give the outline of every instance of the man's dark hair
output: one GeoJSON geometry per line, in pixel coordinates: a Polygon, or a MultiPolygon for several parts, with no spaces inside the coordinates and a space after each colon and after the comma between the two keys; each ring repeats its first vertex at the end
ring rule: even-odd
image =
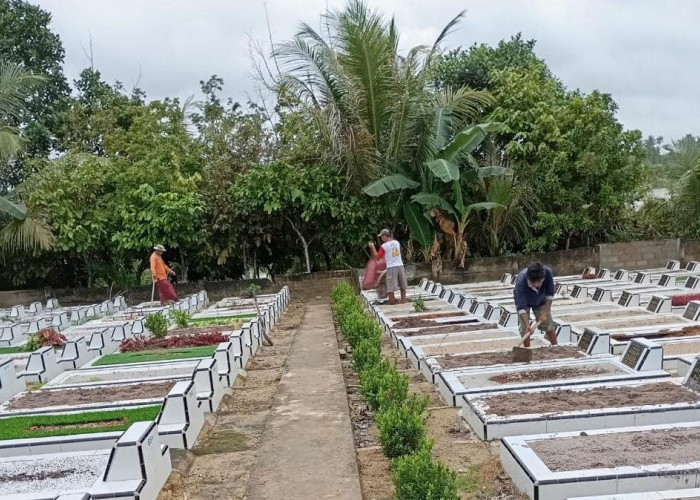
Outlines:
{"type": "Polygon", "coordinates": [[[540,263],[536,262],[527,267],[526,276],[529,281],[534,282],[540,281],[545,278],[545,273],[544,266],[540,263]]]}

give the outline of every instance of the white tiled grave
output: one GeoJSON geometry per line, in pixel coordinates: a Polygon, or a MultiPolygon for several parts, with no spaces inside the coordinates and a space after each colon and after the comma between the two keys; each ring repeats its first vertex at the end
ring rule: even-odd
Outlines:
{"type": "MultiPolygon", "coordinates": [[[[597,468],[553,472],[530,446],[531,443],[553,440],[564,441],[591,436],[612,436],[628,433],[661,433],[665,431],[686,429],[700,432],[700,421],[690,423],[669,424],[597,430],[587,430],[583,437],[581,431],[546,434],[504,437],[501,441],[500,456],[502,465],[518,489],[528,495],[531,499],[544,500],[562,500],[575,497],[609,495],[668,490],[681,490],[698,487],[700,480],[700,457],[691,461],[680,460],[676,463],[656,463],[639,466],[630,465],[607,467],[603,464],[597,468]]],[[[684,441],[674,440],[667,445],[671,448],[677,446],[680,452],[686,445],[684,441]]]]}
{"type": "Polygon", "coordinates": [[[440,392],[447,403],[456,406],[463,406],[464,402],[462,395],[546,387],[556,387],[608,382],[624,380],[636,380],[660,378],[670,378],[670,374],[660,369],[662,360],[660,349],[652,349],[645,345],[640,346],[636,342],[631,344],[622,360],[607,358],[595,358],[563,361],[543,362],[534,366],[516,366],[467,369],[438,373],[435,378],[440,392]],[[578,369],[581,373],[563,378],[550,378],[530,382],[508,381],[500,382],[492,379],[501,376],[516,377],[520,374],[545,370],[567,370],[578,369]]]}

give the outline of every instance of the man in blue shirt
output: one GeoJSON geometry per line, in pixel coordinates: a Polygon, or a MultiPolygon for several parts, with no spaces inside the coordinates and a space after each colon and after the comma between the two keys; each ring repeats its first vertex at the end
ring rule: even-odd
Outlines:
{"type": "MultiPolygon", "coordinates": [[[[551,307],[555,292],[555,286],[551,269],[539,263],[534,263],[519,273],[514,288],[514,299],[519,318],[520,334],[524,336],[532,331],[532,327],[530,323],[530,310],[532,310],[536,319],[540,322],[539,329],[545,332],[546,337],[553,346],[557,344],[554,324],[551,315],[551,307]]],[[[530,347],[530,338],[524,342],[524,347],[530,347]]]]}

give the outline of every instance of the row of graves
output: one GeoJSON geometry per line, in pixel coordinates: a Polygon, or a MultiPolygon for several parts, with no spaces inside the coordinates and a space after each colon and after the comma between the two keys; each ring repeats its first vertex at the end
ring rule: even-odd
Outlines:
{"type": "Polygon", "coordinates": [[[289,290],[285,287],[279,293],[252,298],[230,297],[211,305],[204,290],[167,307],[151,302],[130,307],[121,299],[79,308],[61,308],[55,301],[7,310],[4,323],[15,329],[9,347],[0,356],[0,498],[11,500],[83,500],[109,498],[156,499],[172,470],[170,449],[191,449],[196,443],[207,413],[216,411],[224,395],[228,393],[290,302],[289,290]],[[20,350],[37,323],[54,325],[66,339],[61,348],[45,347],[29,353],[20,350]],[[147,328],[149,315],[161,315],[167,323],[166,335],[155,338],[147,328]],[[68,317],[58,326],[56,316],[68,317]],[[177,318],[186,317],[186,327],[177,318]]]}
{"type": "Polygon", "coordinates": [[[665,268],[630,271],[587,268],[581,275],[556,277],[557,292],[551,307],[559,345],[551,347],[539,332],[532,340],[532,361],[518,362],[512,349],[521,343],[512,289],[516,277],[507,274],[497,281],[452,285],[444,285],[423,279],[417,287],[410,287],[408,304],[387,305],[372,291],[363,292],[363,299],[398,349],[425,378],[435,384],[447,404],[457,407],[464,421],[481,440],[500,442],[501,463],[517,487],[533,499],[597,498],[636,499],[700,498],[700,305],[700,263],[669,261],[665,268]]]}

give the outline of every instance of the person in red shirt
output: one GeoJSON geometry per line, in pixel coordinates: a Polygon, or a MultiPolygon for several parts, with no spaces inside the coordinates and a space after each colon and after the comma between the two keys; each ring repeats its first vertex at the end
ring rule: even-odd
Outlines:
{"type": "Polygon", "coordinates": [[[180,301],[172,284],[167,278],[169,274],[175,275],[175,272],[165,264],[162,255],[166,249],[161,245],[156,245],[153,252],[150,257],[150,268],[153,280],[158,290],[159,298],[162,305],[180,301]]]}

